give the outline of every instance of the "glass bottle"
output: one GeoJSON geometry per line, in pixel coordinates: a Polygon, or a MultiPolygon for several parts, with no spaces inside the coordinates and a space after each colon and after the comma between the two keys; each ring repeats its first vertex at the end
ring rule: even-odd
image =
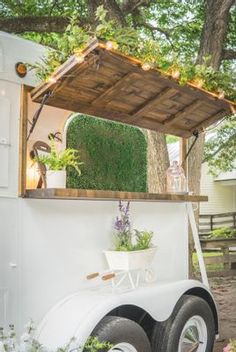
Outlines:
{"type": "Polygon", "coordinates": [[[166,189],[167,193],[187,193],[187,184],[186,179],[183,168],[179,165],[177,161],[175,160],[167,170],[166,177],[166,189]]]}

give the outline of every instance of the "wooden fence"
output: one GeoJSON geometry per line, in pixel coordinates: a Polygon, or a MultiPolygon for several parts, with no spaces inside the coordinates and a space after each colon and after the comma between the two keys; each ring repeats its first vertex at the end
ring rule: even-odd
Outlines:
{"type": "Polygon", "coordinates": [[[204,215],[200,215],[199,222],[199,232],[202,248],[204,252],[209,251],[213,251],[217,254],[215,255],[204,258],[207,268],[212,268],[216,269],[208,273],[213,276],[221,274],[228,275],[235,274],[236,264],[236,239],[208,239],[202,236],[208,235],[211,231],[218,228],[227,227],[234,229],[236,229],[236,212],[232,212],[230,213],[214,214],[204,215]],[[216,268],[222,268],[220,270],[216,268]]]}
{"type": "Polygon", "coordinates": [[[200,215],[199,222],[199,232],[200,236],[202,235],[206,235],[210,233],[210,231],[214,230],[218,228],[225,227],[236,228],[236,212],[232,212],[230,213],[212,214],[200,215]]]}

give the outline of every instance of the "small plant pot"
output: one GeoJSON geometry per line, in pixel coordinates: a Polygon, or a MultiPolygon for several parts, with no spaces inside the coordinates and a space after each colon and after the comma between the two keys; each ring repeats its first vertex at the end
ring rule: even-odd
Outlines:
{"type": "Polygon", "coordinates": [[[146,269],[150,267],[156,253],[157,249],[157,247],[153,247],[145,250],[133,251],[104,251],[104,253],[110,269],[113,270],[126,270],[124,271],[137,270],[146,269]]]}
{"type": "Polygon", "coordinates": [[[47,186],[47,188],[66,188],[66,171],[64,170],[55,171],[53,170],[48,170],[46,174],[47,186]]]}

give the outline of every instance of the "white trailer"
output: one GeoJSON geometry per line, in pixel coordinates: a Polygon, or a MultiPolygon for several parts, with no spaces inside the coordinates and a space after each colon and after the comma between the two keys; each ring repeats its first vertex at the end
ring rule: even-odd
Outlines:
{"type": "MultiPolygon", "coordinates": [[[[0,326],[14,324],[20,332],[24,324],[31,318],[38,323],[37,336],[40,342],[51,348],[64,345],[74,335],[83,345],[91,333],[116,345],[112,350],[127,352],[185,352],[210,352],[218,331],[217,309],[207,283],[203,262],[200,261],[204,283],[189,279],[188,234],[189,218],[192,226],[197,250],[201,254],[191,203],[197,197],[192,196],[146,195],[138,198],[127,193],[97,191],[95,199],[93,191],[82,192],[80,197],[77,190],[62,194],[60,190],[26,190],[33,187],[28,154],[33,143],[38,140],[46,141],[49,133],[61,132],[65,137],[66,123],[72,112],[52,106],[45,106],[41,114],[36,127],[26,144],[27,120],[31,119],[39,104],[31,100],[29,87],[34,87],[37,83],[32,73],[28,72],[24,78],[20,78],[15,71],[15,64],[19,62],[35,63],[43,54],[45,49],[38,44],[1,32],[0,37],[0,293],[0,326]],[[107,267],[102,251],[112,245],[112,225],[117,212],[117,199],[131,199],[131,210],[134,228],[148,228],[157,234],[155,240],[158,250],[153,265],[156,277],[155,282],[144,284],[134,290],[112,290],[110,283],[89,282],[85,279],[87,274],[95,271],[103,272],[107,267]]],[[[197,200],[207,200],[199,196],[197,200]]]]}

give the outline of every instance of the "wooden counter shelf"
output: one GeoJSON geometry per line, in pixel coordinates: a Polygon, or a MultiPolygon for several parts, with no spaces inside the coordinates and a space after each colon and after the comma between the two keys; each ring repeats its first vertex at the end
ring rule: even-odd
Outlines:
{"type": "Polygon", "coordinates": [[[96,190],[74,189],[34,189],[32,190],[26,190],[25,197],[33,199],[62,199],[95,200],[120,200],[141,201],[156,202],[154,201],[173,202],[196,202],[209,201],[207,196],[194,195],[182,194],[153,193],[135,192],[126,192],[112,191],[96,190]]]}

